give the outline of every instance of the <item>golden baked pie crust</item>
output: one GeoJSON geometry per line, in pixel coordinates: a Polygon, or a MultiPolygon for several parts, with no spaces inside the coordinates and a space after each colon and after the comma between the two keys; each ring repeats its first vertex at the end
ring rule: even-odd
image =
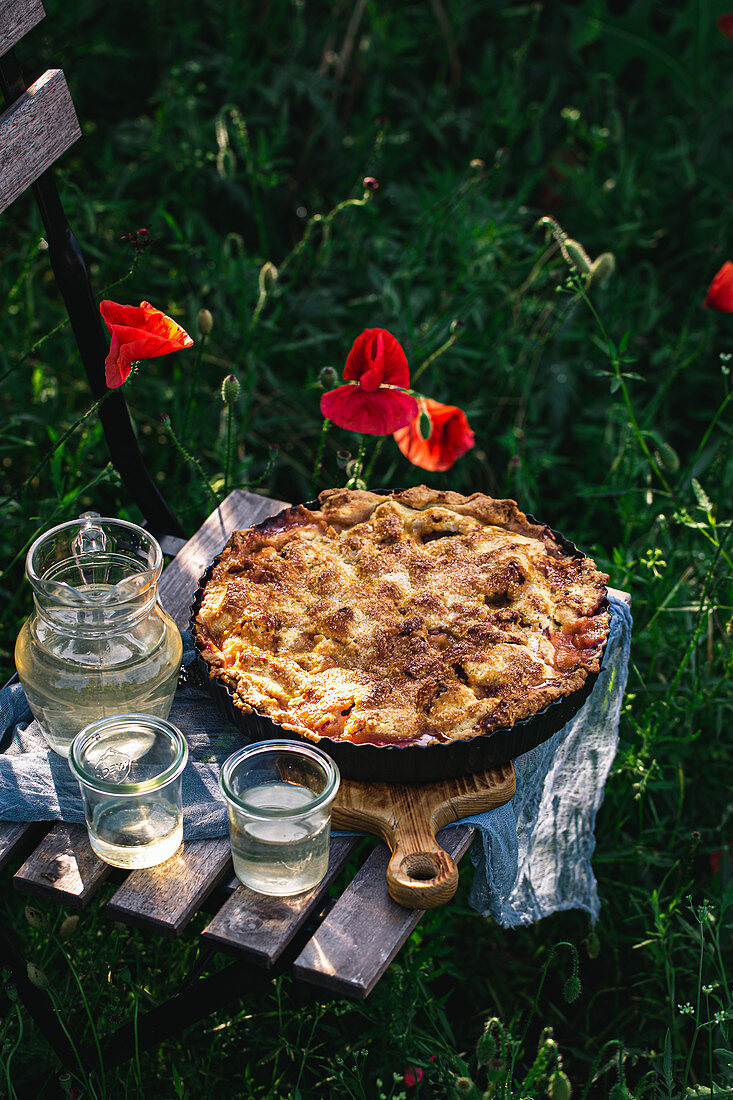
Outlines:
{"type": "Polygon", "coordinates": [[[336,489],[321,493],[317,510],[296,506],[253,528],[233,533],[204,586],[195,620],[196,641],[212,675],[232,689],[235,704],[245,712],[254,710],[299,735],[380,744],[430,744],[460,740],[509,726],[583,686],[589,673],[597,672],[609,622],[605,602],[607,578],[588,557],[569,555],[547,526],[530,522],[512,500],[497,500],[479,493],[469,496],[420,486],[394,493],[336,489]]]}

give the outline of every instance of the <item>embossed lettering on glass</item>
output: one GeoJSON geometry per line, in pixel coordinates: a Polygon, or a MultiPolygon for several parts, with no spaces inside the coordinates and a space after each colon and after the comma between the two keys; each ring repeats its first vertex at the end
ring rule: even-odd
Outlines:
{"type": "Polygon", "coordinates": [[[176,688],[183,646],[178,628],[157,602],[157,586],[164,559],[159,544],[150,534],[132,523],[88,513],[78,519],[59,525],[38,538],[27,553],[26,574],[33,591],[35,609],[19,633],[15,650],[16,667],[30,706],[52,750],[68,757],[70,743],[77,732],[96,718],[138,710],[164,718],[169,714],[176,688]]]}
{"type": "Polygon", "coordinates": [[[123,714],[94,721],[73,739],[68,763],[80,786],[91,846],[100,857],[112,865],[127,868],[149,867],[163,862],[176,852],[182,841],[181,777],[188,755],[186,742],[179,730],[169,722],[144,714],[123,714]]]}

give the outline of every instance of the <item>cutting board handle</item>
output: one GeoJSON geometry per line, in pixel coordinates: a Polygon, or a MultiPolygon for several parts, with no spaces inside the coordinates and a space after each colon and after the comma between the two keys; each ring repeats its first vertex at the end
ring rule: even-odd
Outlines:
{"type": "Polygon", "coordinates": [[[440,847],[428,822],[411,816],[397,824],[394,834],[392,853],[386,872],[387,885],[390,896],[399,903],[409,908],[427,909],[442,905],[453,898],[458,885],[458,868],[452,857],[440,847]]]}
{"type": "Polygon", "coordinates": [[[390,897],[407,908],[426,909],[444,904],[454,896],[458,883],[458,869],[452,857],[442,849],[435,836],[442,827],[471,814],[481,813],[506,803],[515,794],[516,780],[513,765],[508,763],[474,774],[426,784],[370,783],[344,779],[333,805],[333,823],[335,828],[373,833],[385,841],[392,853],[386,873],[386,883],[390,897]]]}

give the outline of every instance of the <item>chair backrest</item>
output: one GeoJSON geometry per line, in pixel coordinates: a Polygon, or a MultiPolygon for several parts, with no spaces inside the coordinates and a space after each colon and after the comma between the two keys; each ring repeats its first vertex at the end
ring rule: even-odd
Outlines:
{"type": "Polygon", "coordinates": [[[104,399],[98,411],[113,462],[129,494],[141,510],[150,529],[167,542],[171,551],[185,532],[163,498],[143,461],[122,391],[107,391],[103,364],[107,353],[107,335],[93,294],[84,257],[67,221],[53,177],[52,164],[82,135],[63,71],[49,70],[27,89],[13,48],[45,15],[41,0],[0,0],[0,85],[7,107],[0,116],[0,213],[31,186],[43,220],[51,264],[68,313],[93,396],[104,399]]]}

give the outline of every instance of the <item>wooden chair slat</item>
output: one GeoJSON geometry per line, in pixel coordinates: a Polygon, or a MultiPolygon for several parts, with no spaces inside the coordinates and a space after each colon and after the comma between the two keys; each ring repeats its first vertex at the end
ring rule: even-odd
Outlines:
{"type": "MultiPolygon", "coordinates": [[[[385,844],[380,844],[372,853],[294,963],[294,975],[308,982],[356,999],[364,999],[371,991],[423,916],[423,910],[408,910],[392,900],[387,891],[386,872],[390,854],[385,844]]],[[[457,862],[465,854],[473,838],[474,828],[465,826],[451,826],[440,832],[440,844],[457,862]]]]}
{"type": "Polygon", "coordinates": [[[336,877],[359,842],[357,837],[334,837],[331,842],[328,870],[324,879],[314,890],[294,898],[276,898],[259,894],[242,885],[235,890],[203,931],[202,936],[210,945],[225,951],[245,952],[253,962],[269,967],[273,966],[310,914],[317,911],[331,883],[336,877]]]}
{"type": "Polygon", "coordinates": [[[287,506],[284,502],[235,489],[206,521],[164,571],[159,586],[159,594],[162,605],[175,620],[180,629],[188,629],[190,607],[200,576],[208,564],[221,550],[233,530],[250,526],[259,522],[287,506]]]}
{"type": "Polygon", "coordinates": [[[35,823],[15,822],[0,822],[0,870],[12,859],[15,854],[32,836],[36,832],[38,827],[35,823]]]}
{"type": "Polygon", "coordinates": [[[94,853],[89,842],[86,826],[66,823],[57,823],[15,874],[13,881],[17,889],[55,900],[62,904],[82,910],[113,869],[94,853]]]}
{"type": "Polygon", "coordinates": [[[64,75],[61,70],[49,70],[0,116],[0,212],[8,206],[68,149],[82,135],[64,75]]]}
{"type": "Polygon", "coordinates": [[[45,11],[40,0],[0,0],[0,58],[6,53],[45,17],[45,11]]]}
{"type": "Polygon", "coordinates": [[[204,900],[231,868],[228,837],[187,842],[166,862],[155,867],[132,871],[107,904],[106,911],[110,918],[155,932],[170,938],[178,936],[204,900]]]}

